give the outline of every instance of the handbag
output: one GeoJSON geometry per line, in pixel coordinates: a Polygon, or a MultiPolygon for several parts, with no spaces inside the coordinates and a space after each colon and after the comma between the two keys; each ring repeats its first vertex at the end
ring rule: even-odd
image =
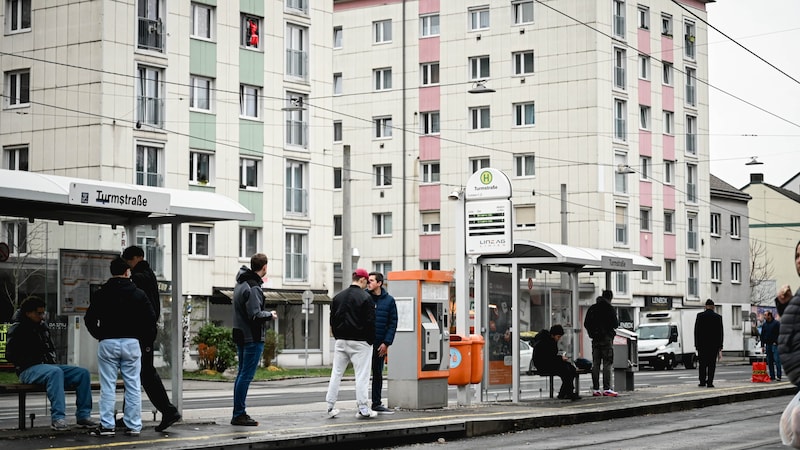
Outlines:
{"type": "Polygon", "coordinates": [[[752,383],[769,383],[771,380],[767,372],[766,362],[760,361],[752,363],[752,383]]]}
{"type": "Polygon", "coordinates": [[[790,446],[796,448],[800,448],[800,393],[799,391],[789,403],[782,414],[779,426],[781,438],[783,445],[790,446]]]}

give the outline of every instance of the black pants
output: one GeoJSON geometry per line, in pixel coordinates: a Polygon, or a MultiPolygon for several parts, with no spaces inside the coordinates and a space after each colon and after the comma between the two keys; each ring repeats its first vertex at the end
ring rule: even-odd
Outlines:
{"type": "Polygon", "coordinates": [[[381,397],[383,381],[382,377],[385,357],[383,356],[378,356],[378,348],[374,346],[372,360],[372,389],[371,393],[372,397],[372,406],[373,408],[381,404],[381,397]]]}
{"type": "Polygon", "coordinates": [[[141,384],[151,402],[157,410],[161,412],[163,416],[169,416],[177,412],[177,408],[172,404],[159,375],[154,365],[153,343],[147,344],[140,342],[142,355],[141,360],[141,373],[140,371],[141,384]]]}
{"type": "Polygon", "coordinates": [[[576,369],[574,365],[566,361],[562,361],[555,365],[553,373],[561,378],[561,387],[559,391],[559,397],[564,397],[573,394],[575,390],[574,381],[576,377],[576,369]]]}
{"type": "Polygon", "coordinates": [[[699,382],[702,384],[713,384],[717,358],[719,351],[717,350],[708,350],[698,349],[699,355],[699,362],[698,366],[699,370],[699,382]]]}

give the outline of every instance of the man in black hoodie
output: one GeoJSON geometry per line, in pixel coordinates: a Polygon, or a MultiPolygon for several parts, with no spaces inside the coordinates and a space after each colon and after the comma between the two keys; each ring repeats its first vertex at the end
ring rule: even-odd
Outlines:
{"type": "Polygon", "coordinates": [[[116,399],[116,386],[117,372],[121,374],[124,384],[124,400],[123,417],[127,435],[138,436],[141,431],[141,396],[139,375],[141,370],[141,351],[140,342],[152,342],[156,336],[155,314],[145,292],[138,288],[130,279],[128,264],[120,256],[110,262],[112,277],[98,290],[91,297],[91,301],[85,316],[86,327],[90,334],[98,340],[98,370],[100,378],[101,390],[99,406],[101,425],[92,433],[96,436],[115,436],[115,423],[114,414],[116,399]]]}
{"type": "MultiPolygon", "coordinates": [[[[155,427],[156,431],[161,432],[182,418],[178,410],[171,402],[161,379],[154,365],[154,340],[149,342],[140,341],[142,355],[141,362],[141,384],[151,402],[156,409],[162,413],[162,421],[155,427]]],[[[137,246],[130,246],[123,251],[122,257],[131,269],[131,279],[136,287],[144,291],[148,298],[155,314],[155,323],[156,327],[160,316],[161,306],[156,275],[150,267],[148,262],[144,260],[144,252],[142,248],[137,246]]],[[[124,425],[118,422],[118,426],[124,425]]]]}
{"type": "Polygon", "coordinates": [[[580,400],[578,393],[574,392],[574,380],[576,376],[576,367],[568,361],[566,357],[559,354],[557,345],[564,334],[564,328],[560,325],[556,324],[551,327],[549,331],[544,329],[539,332],[535,338],[534,351],[534,365],[540,374],[553,374],[561,377],[561,387],[557,398],[561,399],[580,400]]]}
{"type": "Polygon", "coordinates": [[[618,317],[614,308],[611,304],[613,293],[609,290],[604,290],[601,296],[596,298],[596,303],[588,309],[584,323],[584,327],[592,341],[592,386],[593,396],[611,396],[615,397],[619,394],[611,388],[612,379],[613,351],[613,339],[616,334],[616,329],[619,325],[618,317]],[[602,366],[602,392],[600,388],[600,378],[601,364],[602,366]]]}

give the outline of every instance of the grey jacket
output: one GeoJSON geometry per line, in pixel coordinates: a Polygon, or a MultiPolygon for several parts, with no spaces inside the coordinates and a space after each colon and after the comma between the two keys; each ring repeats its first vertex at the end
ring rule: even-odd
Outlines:
{"type": "Polygon", "coordinates": [[[233,300],[233,340],[238,345],[264,341],[266,328],[265,323],[272,318],[272,314],[265,309],[261,278],[249,268],[242,266],[239,271],[236,279],[237,283],[234,289],[233,300]]]}
{"type": "Polygon", "coordinates": [[[800,289],[799,289],[788,303],[784,304],[775,299],[777,311],[781,318],[781,322],[780,333],[778,339],[778,348],[782,365],[784,372],[792,383],[796,385],[800,385],[800,289]]]}

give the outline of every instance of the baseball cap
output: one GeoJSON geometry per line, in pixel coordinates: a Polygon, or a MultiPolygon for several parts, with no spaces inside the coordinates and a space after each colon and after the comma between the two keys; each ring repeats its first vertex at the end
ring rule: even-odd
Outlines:
{"type": "Polygon", "coordinates": [[[357,268],[354,272],[354,276],[355,275],[360,278],[369,278],[369,274],[365,269],[361,268],[357,268]]]}

